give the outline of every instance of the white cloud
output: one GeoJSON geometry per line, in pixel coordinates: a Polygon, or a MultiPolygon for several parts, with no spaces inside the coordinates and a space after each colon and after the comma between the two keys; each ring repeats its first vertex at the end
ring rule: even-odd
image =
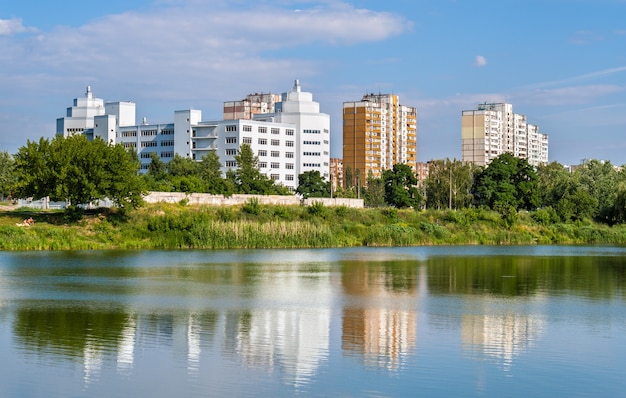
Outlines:
{"type": "Polygon", "coordinates": [[[18,33],[29,31],[34,31],[34,28],[29,28],[24,26],[21,19],[0,19],[0,36],[7,36],[12,35],[18,33]]]}
{"type": "Polygon", "coordinates": [[[512,96],[516,103],[522,103],[546,106],[579,105],[592,103],[603,97],[620,92],[626,91],[626,87],[615,85],[585,85],[583,86],[574,86],[552,89],[540,89],[524,92],[515,93],[512,96]]]}
{"type": "MultiPolygon", "coordinates": [[[[187,1],[182,2],[165,2],[163,7],[155,7],[145,12],[128,12],[104,17],[77,28],[59,27],[47,33],[15,42],[0,56],[0,60],[11,64],[18,74],[31,74],[38,70],[45,70],[46,74],[101,79],[107,81],[128,81],[154,87],[172,87],[172,79],[187,80],[189,89],[197,87],[198,79],[204,80],[206,88],[219,89],[231,81],[260,84],[277,76],[302,77],[321,72],[318,61],[309,55],[299,58],[272,55],[278,50],[300,47],[315,44],[338,46],[383,40],[411,29],[411,24],[400,15],[355,8],[347,4],[322,2],[314,7],[297,11],[291,9],[260,5],[255,9],[248,7],[243,9],[209,6],[205,2],[187,1]]],[[[185,89],[184,84],[175,92],[182,93],[185,89]]]]}
{"type": "Polygon", "coordinates": [[[473,65],[477,67],[482,67],[487,65],[487,60],[484,56],[480,55],[479,55],[475,57],[475,60],[473,65]]]}

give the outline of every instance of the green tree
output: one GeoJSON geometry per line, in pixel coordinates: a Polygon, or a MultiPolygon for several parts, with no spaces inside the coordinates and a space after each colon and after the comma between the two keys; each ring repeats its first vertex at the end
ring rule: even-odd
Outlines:
{"type": "Polygon", "coordinates": [[[184,157],[176,153],[174,157],[167,165],[167,170],[170,176],[195,176],[199,177],[199,172],[200,170],[199,163],[192,159],[188,157],[184,157]]]}
{"type": "Polygon", "coordinates": [[[537,175],[532,166],[528,164],[527,160],[518,158],[509,153],[505,153],[496,158],[483,170],[477,174],[472,189],[475,203],[480,206],[487,206],[495,210],[510,212],[510,208],[517,210],[523,209],[528,210],[534,210],[539,204],[539,196],[537,190],[537,175]]]}
{"type": "Polygon", "coordinates": [[[110,145],[100,138],[90,141],[83,135],[76,135],[66,138],[58,136],[51,141],[41,138],[39,142],[29,141],[15,156],[15,163],[18,180],[16,184],[16,193],[21,197],[34,197],[39,198],[48,196],[53,200],[69,200],[70,204],[69,210],[73,211],[79,205],[107,198],[111,200],[120,208],[134,208],[142,205],[142,197],[145,192],[143,182],[138,174],[139,162],[120,145],[110,145]]]}
{"type": "Polygon", "coordinates": [[[553,162],[547,165],[542,165],[537,168],[538,181],[537,190],[540,197],[540,206],[549,209],[553,209],[561,221],[566,222],[593,218],[597,210],[597,201],[590,193],[587,186],[582,184],[580,175],[576,173],[570,173],[559,162],[553,162]]]}
{"type": "Polygon", "coordinates": [[[14,185],[16,181],[15,162],[12,156],[8,152],[4,151],[0,153],[0,199],[4,199],[5,197],[10,196],[14,185]]]}
{"type": "Polygon", "coordinates": [[[167,174],[167,166],[155,152],[151,152],[151,161],[148,167],[147,174],[154,178],[157,182],[158,181],[165,179],[167,174]]]}
{"type": "Polygon", "coordinates": [[[298,176],[298,185],[296,192],[300,194],[305,198],[314,197],[330,197],[330,183],[325,181],[318,170],[313,170],[302,173],[298,176]]]}
{"type": "Polygon", "coordinates": [[[582,166],[576,169],[574,173],[580,177],[579,182],[597,202],[597,207],[593,217],[598,221],[607,223],[611,223],[615,203],[618,193],[618,188],[622,179],[619,173],[609,161],[603,162],[596,160],[591,160],[585,162],[582,166]]]}
{"type": "Polygon", "coordinates": [[[437,160],[430,162],[428,176],[425,181],[426,201],[426,207],[434,209],[443,209],[448,208],[459,209],[471,206],[472,196],[471,191],[475,167],[471,164],[462,162],[458,160],[444,159],[446,160],[437,160]]]}
{"type": "Polygon", "coordinates": [[[219,157],[215,151],[210,151],[208,154],[202,157],[199,167],[199,175],[205,183],[207,188],[206,193],[230,195],[234,191],[234,187],[225,179],[222,176],[221,168],[222,166],[219,160],[219,157]]]}
{"type": "Polygon", "coordinates": [[[395,164],[391,170],[385,170],[382,177],[385,189],[385,202],[390,205],[399,208],[418,208],[421,200],[419,193],[416,187],[417,183],[417,179],[412,169],[407,164],[395,164]]]}
{"type": "Polygon", "coordinates": [[[344,169],[344,186],[346,190],[350,189],[350,188],[354,187],[354,179],[352,167],[348,165],[346,165],[344,169]]]}
{"type": "Polygon", "coordinates": [[[273,193],[273,182],[265,175],[261,173],[258,167],[258,157],[255,156],[249,144],[242,144],[237,155],[235,155],[235,160],[237,164],[237,168],[231,173],[227,173],[227,177],[231,180],[239,193],[248,194],[269,194],[273,193]]]}
{"type": "Polygon", "coordinates": [[[382,178],[376,178],[370,173],[367,180],[367,186],[365,190],[364,199],[365,204],[371,207],[381,207],[386,205],[385,198],[385,186],[384,182],[382,178]]]}

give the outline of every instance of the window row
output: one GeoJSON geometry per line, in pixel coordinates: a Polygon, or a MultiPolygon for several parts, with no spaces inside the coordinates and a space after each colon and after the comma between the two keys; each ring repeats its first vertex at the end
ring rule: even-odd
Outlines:
{"type": "MultiPolygon", "coordinates": [[[[271,162],[270,164],[270,168],[273,169],[280,169],[281,167],[279,162],[271,162]]],[[[259,170],[260,169],[264,169],[268,167],[268,163],[264,161],[262,161],[258,163],[259,170]]],[[[289,170],[293,170],[296,166],[292,163],[285,163],[285,168],[289,170]]]]}

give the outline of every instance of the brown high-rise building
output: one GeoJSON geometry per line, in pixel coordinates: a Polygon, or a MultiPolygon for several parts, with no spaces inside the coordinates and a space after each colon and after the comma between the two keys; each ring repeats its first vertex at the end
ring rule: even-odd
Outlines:
{"type": "Polygon", "coordinates": [[[416,108],[399,104],[399,96],[391,94],[368,94],[363,97],[361,101],[355,102],[343,102],[343,155],[344,173],[349,167],[356,181],[345,181],[348,185],[366,184],[366,179],[370,174],[374,177],[380,177],[383,171],[392,168],[394,164],[408,164],[415,172],[417,160],[417,113],[416,108]]]}

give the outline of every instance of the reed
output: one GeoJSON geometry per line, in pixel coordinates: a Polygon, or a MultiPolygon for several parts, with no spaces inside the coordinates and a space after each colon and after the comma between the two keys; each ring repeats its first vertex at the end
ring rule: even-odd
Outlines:
{"type": "Polygon", "coordinates": [[[151,205],[126,215],[106,210],[88,212],[80,222],[70,223],[60,213],[29,210],[0,212],[0,250],[83,250],[106,249],[177,249],[194,248],[217,249],[254,248],[299,248],[322,247],[441,245],[447,244],[469,245],[586,244],[626,244],[626,225],[610,226],[588,222],[550,224],[542,217],[521,213],[512,225],[507,225],[497,213],[481,209],[468,209],[457,211],[417,211],[386,208],[378,209],[327,208],[318,204],[313,207],[289,206],[271,206],[249,203],[244,207],[183,206],[179,204],[161,204],[151,205]],[[28,227],[15,225],[31,215],[36,221],[35,225],[28,227]]]}

